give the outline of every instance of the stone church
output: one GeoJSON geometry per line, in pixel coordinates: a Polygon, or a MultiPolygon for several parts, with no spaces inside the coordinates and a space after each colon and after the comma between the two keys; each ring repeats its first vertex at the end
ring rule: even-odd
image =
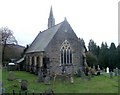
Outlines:
{"type": "Polygon", "coordinates": [[[76,73],[79,67],[82,68],[85,66],[87,66],[86,60],[85,59],[84,48],[82,45],[80,40],[75,33],[69,23],[66,18],[61,23],[57,24],[55,24],[55,19],[53,15],[52,7],[51,7],[49,16],[48,21],[48,29],[44,30],[45,31],[39,32],[39,33],[35,39],[32,43],[27,50],[25,54],[25,70],[31,72],[38,74],[37,73],[39,72],[48,73],[48,70],[50,74],[52,73],[59,74],[65,72],[69,74],[74,73],[76,73]]]}

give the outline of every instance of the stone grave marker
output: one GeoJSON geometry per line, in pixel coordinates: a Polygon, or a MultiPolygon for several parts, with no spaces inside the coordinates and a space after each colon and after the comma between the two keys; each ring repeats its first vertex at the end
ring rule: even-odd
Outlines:
{"type": "Polygon", "coordinates": [[[119,75],[118,74],[118,69],[116,69],[118,68],[114,69],[115,76],[119,75]]]}
{"type": "Polygon", "coordinates": [[[120,76],[120,69],[118,69],[118,76],[120,76]]]}
{"type": "Polygon", "coordinates": [[[21,83],[21,90],[27,90],[28,88],[28,81],[26,80],[22,80],[21,83]]]}
{"type": "Polygon", "coordinates": [[[92,76],[90,72],[88,72],[88,80],[91,80],[91,76],[92,76]]]}
{"type": "Polygon", "coordinates": [[[108,74],[110,74],[110,78],[113,78],[113,74],[112,71],[108,74]]]}
{"type": "Polygon", "coordinates": [[[84,81],[85,79],[85,74],[82,70],[81,72],[81,80],[84,81]]]}
{"type": "Polygon", "coordinates": [[[43,74],[42,72],[38,72],[38,78],[37,82],[43,82],[44,81],[43,74]]]}
{"type": "Polygon", "coordinates": [[[50,77],[47,75],[44,80],[44,83],[47,85],[51,84],[50,83],[50,77]]]}
{"type": "Polygon", "coordinates": [[[70,83],[73,84],[74,82],[74,80],[72,76],[70,76],[70,83]]]}
{"type": "Polygon", "coordinates": [[[82,69],[80,66],[78,69],[78,77],[81,77],[82,69]]]}
{"type": "Polygon", "coordinates": [[[8,80],[13,81],[14,79],[14,75],[12,71],[9,71],[8,76],[8,80]]]}
{"type": "Polygon", "coordinates": [[[107,66],[106,71],[108,74],[109,72],[109,68],[107,66]]]}
{"type": "Polygon", "coordinates": [[[55,95],[53,90],[51,88],[47,88],[45,91],[45,95],[55,95]]]}

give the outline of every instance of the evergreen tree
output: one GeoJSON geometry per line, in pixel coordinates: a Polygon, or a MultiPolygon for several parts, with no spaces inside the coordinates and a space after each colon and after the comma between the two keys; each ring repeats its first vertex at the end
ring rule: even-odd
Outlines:
{"type": "Polygon", "coordinates": [[[109,52],[107,51],[109,51],[107,43],[103,43],[102,41],[101,47],[99,51],[98,59],[98,63],[100,66],[105,68],[109,66],[108,63],[109,59],[108,61],[109,52]]]}
{"type": "Polygon", "coordinates": [[[120,43],[117,48],[117,61],[116,68],[117,66],[120,70],[120,43]]]}
{"type": "Polygon", "coordinates": [[[112,42],[109,49],[109,63],[110,69],[112,69],[116,68],[117,64],[117,53],[115,44],[112,42]]]}

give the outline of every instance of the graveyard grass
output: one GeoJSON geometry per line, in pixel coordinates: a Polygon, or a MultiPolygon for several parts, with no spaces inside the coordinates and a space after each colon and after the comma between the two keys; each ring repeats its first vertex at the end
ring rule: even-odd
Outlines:
{"type": "MultiPolygon", "coordinates": [[[[78,77],[74,77],[74,84],[70,84],[70,82],[68,81],[61,81],[56,79],[55,84],[54,82],[54,86],[53,83],[52,85],[53,81],[51,81],[51,85],[45,85],[44,83],[40,83],[36,82],[37,78],[37,75],[32,74],[28,72],[22,71],[13,71],[14,74],[14,78],[17,79],[26,79],[28,82],[28,91],[26,92],[31,93],[44,93],[46,88],[51,88],[53,89],[55,93],[118,93],[118,78],[117,76],[113,76],[113,79],[109,78],[109,75],[103,75],[92,77],[90,81],[87,80],[87,79],[83,81],[84,80],[80,80],[82,79],[78,77]]],[[[20,90],[20,82],[16,81],[18,80],[9,81],[7,80],[8,76],[8,72],[7,69],[3,69],[2,72],[2,76],[3,86],[5,89],[5,93],[12,93],[12,90],[16,91],[14,92],[19,92],[20,90]],[[15,87],[13,86],[16,85],[15,87]]]]}

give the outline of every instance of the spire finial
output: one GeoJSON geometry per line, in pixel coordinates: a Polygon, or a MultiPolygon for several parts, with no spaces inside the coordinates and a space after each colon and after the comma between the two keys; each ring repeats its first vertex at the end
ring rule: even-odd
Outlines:
{"type": "Polygon", "coordinates": [[[49,13],[48,24],[48,28],[50,28],[55,25],[55,20],[53,15],[52,6],[51,4],[50,15],[49,13]]]}

